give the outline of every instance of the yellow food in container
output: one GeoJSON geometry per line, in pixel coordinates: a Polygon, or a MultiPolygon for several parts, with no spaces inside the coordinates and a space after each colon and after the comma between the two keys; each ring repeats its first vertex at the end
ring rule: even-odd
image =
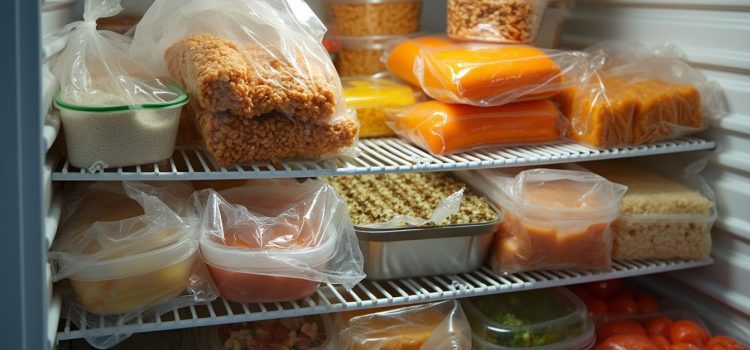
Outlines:
{"type": "Polygon", "coordinates": [[[385,123],[387,116],[385,112],[387,109],[407,107],[421,100],[421,93],[409,86],[389,79],[381,78],[353,78],[342,80],[346,104],[357,110],[358,118],[360,122],[360,138],[394,136],[395,134],[385,123]]]}

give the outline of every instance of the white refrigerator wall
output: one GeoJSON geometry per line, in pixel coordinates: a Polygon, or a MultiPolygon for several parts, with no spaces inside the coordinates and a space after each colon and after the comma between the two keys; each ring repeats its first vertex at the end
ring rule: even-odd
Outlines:
{"type": "Polygon", "coordinates": [[[690,61],[702,68],[703,72],[723,86],[730,113],[722,119],[713,122],[705,137],[717,141],[718,147],[712,155],[704,175],[716,193],[719,215],[715,230],[713,255],[717,263],[711,267],[674,273],[668,278],[660,278],[675,284],[669,287],[676,295],[681,289],[689,288],[698,293],[692,294],[707,297],[699,301],[692,299],[704,316],[719,321],[730,320],[747,332],[750,326],[750,1],[742,0],[579,0],[565,27],[562,44],[568,47],[579,48],[605,40],[635,40],[654,43],[673,42],[682,47],[690,61]],[[711,301],[717,301],[721,304],[714,309],[705,307],[711,301]]]}

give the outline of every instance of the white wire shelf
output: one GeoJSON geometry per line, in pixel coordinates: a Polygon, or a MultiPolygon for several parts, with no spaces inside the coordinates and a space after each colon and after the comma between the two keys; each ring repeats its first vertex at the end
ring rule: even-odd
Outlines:
{"type": "Polygon", "coordinates": [[[445,171],[547,164],[643,156],[714,149],[715,142],[692,138],[681,138],[648,145],[598,150],[571,143],[547,145],[507,147],[469,152],[446,156],[433,156],[416,147],[396,138],[362,139],[357,147],[361,154],[354,159],[337,159],[321,161],[288,161],[277,164],[259,163],[244,165],[218,166],[206,152],[197,148],[178,147],[171,159],[158,163],[129,167],[107,169],[103,172],[92,173],[72,166],[66,161],[57,167],[52,175],[53,181],[132,181],[155,180],[212,180],[235,179],[308,177],[401,172],[445,171]]]}
{"type": "Polygon", "coordinates": [[[635,260],[614,262],[612,270],[608,272],[574,271],[568,270],[541,271],[518,273],[499,276],[486,267],[470,273],[383,281],[364,281],[350,291],[328,284],[322,285],[314,296],[299,301],[267,304],[238,304],[219,299],[208,305],[200,305],[174,310],[159,317],[139,315],[129,323],[115,327],[106,327],[78,329],[67,318],[60,321],[57,337],[58,341],[89,337],[110,335],[118,332],[123,334],[196,327],[307,315],[329,313],[349,310],[426,302],[466,297],[568,285],[615,278],[623,278],[693,268],[713,264],[713,259],[699,261],[681,260],[635,260]]]}

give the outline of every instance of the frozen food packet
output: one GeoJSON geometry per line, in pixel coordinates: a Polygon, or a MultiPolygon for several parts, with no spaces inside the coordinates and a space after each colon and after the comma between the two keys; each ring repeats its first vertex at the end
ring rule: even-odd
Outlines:
{"type": "Polygon", "coordinates": [[[574,141],[598,148],[608,148],[649,143],[687,135],[706,129],[710,120],[726,115],[728,107],[718,84],[704,76],[700,71],[689,64],[683,52],[674,44],[665,44],[649,47],[635,43],[605,43],[588,49],[596,68],[596,73],[589,84],[567,89],[557,97],[564,114],[570,118],[569,135],[574,141]]]}
{"type": "Polygon", "coordinates": [[[593,73],[593,66],[588,54],[583,52],[541,49],[524,45],[508,45],[485,43],[457,42],[443,37],[428,36],[403,41],[388,52],[386,65],[392,74],[416,86],[420,86],[425,93],[434,99],[446,103],[467,104],[477,106],[497,106],[513,102],[548,98],[554,96],[568,88],[586,85],[593,73]]]}
{"type": "Polygon", "coordinates": [[[300,121],[327,122],[346,115],[348,109],[343,102],[342,90],[339,77],[322,42],[326,27],[303,0],[197,0],[181,1],[157,0],[151,5],[136,28],[131,51],[138,58],[161,74],[170,75],[179,82],[198,103],[201,109],[211,113],[226,112],[243,117],[255,117],[272,112],[278,112],[300,121]],[[219,61],[210,57],[223,57],[219,61]]]}
{"type": "Polygon", "coordinates": [[[70,185],[65,191],[66,199],[57,236],[48,254],[52,272],[52,281],[61,283],[63,296],[66,300],[63,316],[82,330],[84,338],[93,346],[104,348],[113,346],[128,337],[129,333],[117,329],[137,322],[139,317],[144,318],[156,317],[173,309],[213,301],[218,293],[200,258],[196,233],[197,218],[187,204],[192,188],[186,183],[171,182],[165,183],[108,182],[104,183],[86,183],[70,185]],[[110,336],[99,336],[89,328],[112,327],[116,330],[110,336]]]}
{"type": "Polygon", "coordinates": [[[496,169],[461,172],[459,176],[484,194],[502,210],[504,218],[495,240],[491,262],[493,270],[498,273],[508,273],[544,269],[578,269],[607,270],[611,267],[612,235],[610,225],[619,215],[619,200],[628,188],[610,181],[598,175],[584,171],[549,169],[540,168],[521,171],[515,174],[496,169]]]}
{"type": "Polygon", "coordinates": [[[170,88],[137,59],[129,54],[131,38],[113,32],[97,30],[96,19],[117,15],[123,10],[119,0],[85,0],[84,5],[83,21],[77,21],[63,27],[61,35],[68,33],[67,45],[57,58],[53,70],[60,83],[60,90],[57,101],[68,105],[92,107],[105,107],[125,105],[131,106],[152,103],[164,103],[171,102],[174,90],[170,88]]]}
{"type": "Polygon", "coordinates": [[[454,300],[402,307],[383,311],[376,311],[364,310],[340,314],[337,321],[340,327],[338,348],[345,350],[409,349],[434,350],[458,350],[471,348],[471,329],[459,302],[454,300]]]}
{"type": "Polygon", "coordinates": [[[349,290],[364,278],[362,257],[351,221],[348,216],[345,204],[337,196],[331,186],[317,180],[309,180],[303,183],[292,180],[281,180],[271,183],[264,181],[256,184],[251,182],[244,186],[227,189],[218,192],[209,189],[194,193],[193,200],[200,219],[199,231],[201,251],[221,295],[226,299],[237,302],[271,302],[303,299],[315,293],[320,283],[340,284],[349,290]]]}

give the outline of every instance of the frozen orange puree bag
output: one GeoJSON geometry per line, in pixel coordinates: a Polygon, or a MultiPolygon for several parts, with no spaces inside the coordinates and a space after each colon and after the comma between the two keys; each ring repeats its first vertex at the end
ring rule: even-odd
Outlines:
{"type": "Polygon", "coordinates": [[[536,100],[491,107],[482,107],[442,103],[437,101],[424,102],[395,112],[389,121],[389,126],[400,136],[436,155],[441,155],[493,146],[551,142],[560,139],[566,129],[566,121],[555,105],[547,100],[536,100]]]}
{"type": "Polygon", "coordinates": [[[481,43],[462,43],[439,37],[423,37],[404,41],[393,48],[388,57],[387,66],[391,74],[422,88],[427,95],[441,102],[467,104],[479,106],[496,106],[520,100],[532,100],[554,96],[567,87],[574,86],[586,81],[590,76],[591,66],[586,54],[580,52],[547,50],[521,45],[504,45],[481,43]]]}

